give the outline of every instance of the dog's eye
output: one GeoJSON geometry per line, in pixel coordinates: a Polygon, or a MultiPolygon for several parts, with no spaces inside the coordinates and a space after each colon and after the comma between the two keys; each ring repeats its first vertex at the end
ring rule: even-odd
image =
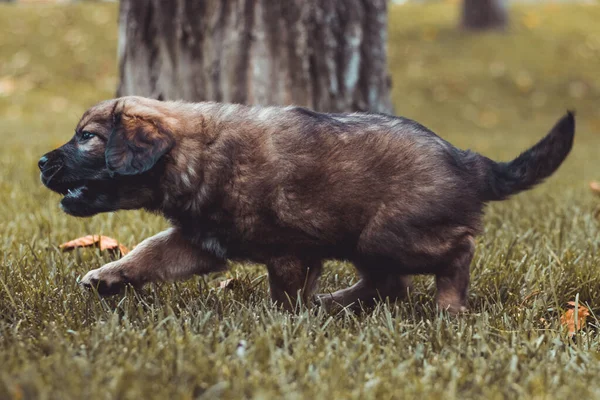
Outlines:
{"type": "Polygon", "coordinates": [[[80,140],[85,141],[86,141],[96,136],[95,134],[88,131],[84,131],[81,133],[80,140]]]}

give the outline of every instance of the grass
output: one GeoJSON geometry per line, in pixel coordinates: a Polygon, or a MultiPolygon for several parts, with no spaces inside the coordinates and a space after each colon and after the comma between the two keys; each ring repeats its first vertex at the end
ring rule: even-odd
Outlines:
{"type": "MultiPolygon", "coordinates": [[[[40,185],[36,168],[37,157],[68,139],[82,111],[98,100],[111,97],[116,86],[116,5],[80,4],[56,6],[0,6],[0,233],[0,399],[161,398],[516,398],[600,398],[599,320],[600,304],[600,222],[593,217],[599,203],[587,189],[588,180],[600,178],[597,152],[600,147],[600,24],[599,5],[524,6],[511,9],[512,25],[509,33],[471,36],[455,31],[456,9],[452,5],[406,6],[391,8],[389,42],[393,95],[397,113],[419,120],[462,148],[471,148],[499,160],[509,159],[539,139],[568,107],[578,110],[576,146],[557,175],[540,187],[506,202],[489,205],[473,266],[469,315],[453,319],[435,312],[433,279],[420,277],[408,302],[380,305],[373,313],[357,316],[343,312],[331,316],[318,311],[290,315],[275,310],[269,305],[264,267],[234,265],[229,272],[175,284],[158,285],[103,301],[77,288],[76,278],[108,261],[110,256],[93,249],[62,254],[56,245],[84,234],[103,233],[130,246],[167,226],[160,218],[139,212],[122,212],[85,219],[70,218],[58,210],[58,197],[40,185]],[[559,320],[566,304],[576,298],[590,307],[593,315],[574,339],[569,339],[559,320]],[[217,288],[219,281],[235,276],[243,283],[230,290],[217,288]]],[[[350,265],[330,262],[322,279],[323,290],[336,290],[357,280],[350,265]]]]}

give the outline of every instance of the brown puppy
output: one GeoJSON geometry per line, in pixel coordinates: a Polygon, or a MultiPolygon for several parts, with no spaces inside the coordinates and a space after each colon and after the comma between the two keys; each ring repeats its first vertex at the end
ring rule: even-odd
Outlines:
{"type": "Polygon", "coordinates": [[[566,114],[544,139],[510,163],[498,163],[473,152],[459,150],[413,120],[378,114],[323,114],[296,107],[251,107],[231,104],[166,102],[129,96],[100,103],[87,111],[77,126],[75,135],[68,143],[39,159],[43,184],[65,196],[60,203],[64,211],[74,216],[88,216],[107,211],[142,208],[165,215],[174,227],[144,241],[127,256],[88,273],[81,282],[105,294],[115,293],[128,283],[139,286],[151,281],[173,280],[224,269],[227,259],[252,261],[267,264],[272,300],[291,309],[297,300],[308,301],[315,288],[324,259],[342,259],[352,261],[362,277],[355,286],[319,297],[324,302],[345,305],[404,296],[412,274],[436,274],[438,306],[455,313],[466,309],[470,264],[485,202],[504,199],[538,183],[556,171],[571,149],[575,126],[573,113],[566,114]]]}

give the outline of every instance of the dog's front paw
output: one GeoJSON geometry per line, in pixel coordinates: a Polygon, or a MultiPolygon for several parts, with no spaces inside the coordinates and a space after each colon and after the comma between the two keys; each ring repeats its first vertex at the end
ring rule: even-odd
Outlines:
{"type": "Polygon", "coordinates": [[[115,268],[109,264],[101,268],[89,271],[81,280],[79,284],[88,289],[96,289],[98,293],[103,296],[108,296],[117,294],[123,291],[126,285],[132,283],[127,278],[120,268],[115,268]]]}

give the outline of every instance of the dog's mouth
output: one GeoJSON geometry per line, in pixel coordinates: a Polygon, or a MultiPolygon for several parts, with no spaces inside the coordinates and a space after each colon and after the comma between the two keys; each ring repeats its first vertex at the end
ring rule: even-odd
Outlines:
{"type": "Polygon", "coordinates": [[[63,197],[60,202],[60,208],[68,214],[76,216],[83,216],[92,215],[88,210],[88,206],[81,207],[88,202],[91,194],[89,190],[88,182],[77,180],[78,181],[58,182],[51,182],[51,184],[47,186],[54,191],[64,196],[63,197]]]}
{"type": "Polygon", "coordinates": [[[86,184],[81,185],[78,181],[76,186],[66,187],[63,190],[64,196],[60,202],[60,208],[67,214],[79,217],[84,217],[91,216],[97,213],[93,206],[98,194],[90,190],[90,186],[86,184]]]}
{"type": "Polygon", "coordinates": [[[45,168],[41,173],[41,182],[49,189],[61,195],[60,208],[66,213],[73,216],[82,217],[86,217],[94,215],[100,212],[111,211],[115,210],[118,197],[119,184],[113,179],[104,176],[100,173],[93,174],[83,169],[65,171],[62,166],[45,168]]]}
{"type": "Polygon", "coordinates": [[[102,185],[98,186],[99,182],[93,181],[75,181],[61,187],[61,192],[64,196],[60,202],[60,208],[66,213],[73,216],[82,217],[92,216],[100,211],[98,207],[104,204],[103,200],[106,196],[99,190],[102,185]]]}
{"type": "Polygon", "coordinates": [[[73,181],[71,182],[59,183],[55,190],[57,192],[61,194],[66,197],[76,197],[80,195],[83,191],[87,189],[87,181],[73,181]]]}
{"type": "Polygon", "coordinates": [[[42,181],[46,187],[66,197],[76,197],[86,190],[89,184],[88,180],[83,180],[61,181],[49,179],[45,178],[42,174],[42,181]]]}
{"type": "Polygon", "coordinates": [[[83,185],[75,186],[72,188],[68,188],[67,187],[66,192],[61,193],[64,195],[63,199],[76,199],[82,197],[87,190],[88,190],[88,186],[84,184],[83,185]]]}
{"type": "Polygon", "coordinates": [[[79,179],[65,179],[57,175],[62,171],[63,165],[53,166],[41,172],[41,182],[48,188],[64,196],[64,197],[75,198],[79,197],[88,188],[89,180],[79,179]]]}

